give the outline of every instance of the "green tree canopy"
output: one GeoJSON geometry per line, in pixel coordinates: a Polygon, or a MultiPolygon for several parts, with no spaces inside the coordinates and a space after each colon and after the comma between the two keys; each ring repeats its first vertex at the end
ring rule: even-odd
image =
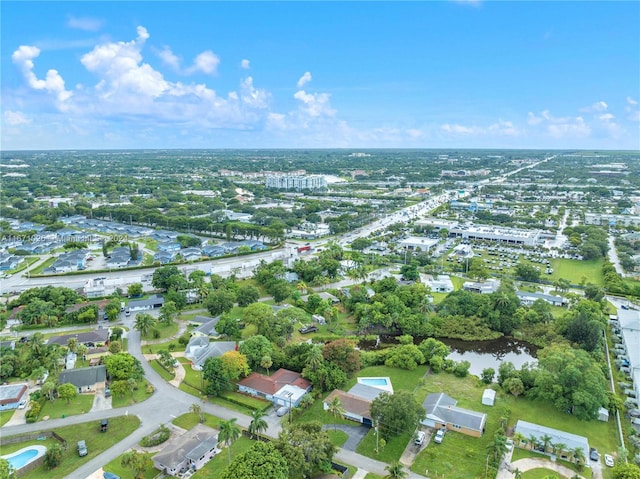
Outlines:
{"type": "Polygon", "coordinates": [[[289,479],[289,468],[286,460],[282,454],[278,451],[272,443],[264,442],[256,442],[250,449],[234,458],[230,465],[222,474],[222,479],[289,479]]]}
{"type": "Polygon", "coordinates": [[[413,394],[407,391],[399,391],[393,394],[383,392],[373,401],[370,409],[372,417],[375,423],[379,424],[382,437],[387,440],[396,435],[406,432],[411,432],[415,430],[419,423],[425,416],[425,412],[421,405],[417,402],[413,394]]]}

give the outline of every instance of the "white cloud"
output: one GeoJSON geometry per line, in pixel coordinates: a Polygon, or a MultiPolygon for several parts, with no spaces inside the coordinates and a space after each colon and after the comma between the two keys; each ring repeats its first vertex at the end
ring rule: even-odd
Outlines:
{"type": "Polygon", "coordinates": [[[613,120],[615,118],[613,114],[609,113],[604,113],[606,114],[603,114],[598,117],[600,120],[607,121],[613,120]]]}
{"type": "Polygon", "coordinates": [[[305,84],[309,83],[312,79],[312,77],[311,73],[307,71],[307,72],[304,73],[302,77],[298,80],[297,85],[298,88],[302,88],[305,84]]]}
{"type": "Polygon", "coordinates": [[[4,121],[9,125],[14,126],[28,124],[32,121],[26,117],[22,112],[8,110],[3,113],[4,121]]]}
{"type": "Polygon", "coordinates": [[[247,69],[247,70],[251,68],[250,65],[250,61],[247,59],[243,59],[242,61],[241,59],[240,67],[243,69],[247,69]]]}
{"type": "Polygon", "coordinates": [[[90,31],[94,32],[100,30],[102,27],[104,22],[98,19],[89,17],[79,17],[69,16],[67,22],[67,26],[70,28],[77,29],[85,31],[90,31]]]}
{"type": "Polygon", "coordinates": [[[464,136],[476,135],[477,136],[495,135],[504,136],[518,136],[521,132],[509,121],[500,120],[497,122],[485,127],[477,126],[478,125],[467,126],[459,124],[452,124],[446,123],[441,126],[441,130],[447,133],[464,136]]]}
{"type": "Polygon", "coordinates": [[[579,110],[582,112],[600,112],[605,111],[609,108],[608,107],[607,103],[603,101],[598,101],[587,107],[584,107],[579,110]]]}
{"type": "Polygon", "coordinates": [[[253,84],[253,77],[248,77],[241,83],[241,99],[244,104],[255,108],[264,109],[268,107],[270,98],[270,94],[264,90],[256,89],[253,84]]]}
{"type": "Polygon", "coordinates": [[[181,59],[176,55],[172,51],[170,47],[166,46],[161,50],[157,52],[157,54],[165,65],[169,66],[171,68],[175,71],[180,71],[180,67],[181,59]]]}
{"type": "Polygon", "coordinates": [[[40,50],[36,47],[22,45],[12,55],[12,60],[21,70],[30,87],[36,90],[43,90],[55,94],[57,99],[61,105],[71,97],[73,93],[65,89],[65,82],[56,69],[49,69],[44,80],[38,79],[33,71],[34,65],[32,60],[40,55],[40,50]]]}
{"type": "Polygon", "coordinates": [[[626,97],[626,102],[630,105],[638,105],[638,101],[629,96],[626,97]]]}
{"type": "MultiPolygon", "coordinates": [[[[557,139],[569,137],[570,138],[583,138],[588,137],[591,133],[591,128],[581,116],[573,117],[568,116],[564,117],[556,117],[551,114],[549,110],[544,110],[538,115],[528,112],[528,124],[534,126],[539,126],[550,136],[557,139]]],[[[593,105],[599,105],[599,108],[607,107],[605,102],[598,102],[593,105]]]]}
{"type": "Polygon", "coordinates": [[[193,66],[186,70],[188,73],[201,72],[210,75],[217,74],[217,68],[220,62],[219,58],[213,51],[207,50],[197,55],[194,61],[193,66]]]}
{"type": "Polygon", "coordinates": [[[625,109],[628,114],[627,117],[630,121],[639,122],[640,120],[640,110],[638,107],[638,101],[627,95],[626,100],[627,105],[625,109]]]}
{"type": "Polygon", "coordinates": [[[337,112],[329,105],[330,95],[326,93],[307,93],[303,90],[299,90],[294,94],[294,98],[298,100],[303,104],[300,107],[305,113],[312,117],[327,116],[332,116],[337,112]]]}

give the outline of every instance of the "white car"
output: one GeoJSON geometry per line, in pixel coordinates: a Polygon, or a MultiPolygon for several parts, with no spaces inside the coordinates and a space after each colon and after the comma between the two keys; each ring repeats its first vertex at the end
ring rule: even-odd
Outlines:
{"type": "Polygon", "coordinates": [[[604,461],[607,467],[612,467],[614,466],[614,459],[611,455],[607,454],[605,454],[604,457],[604,461]]]}
{"type": "Polygon", "coordinates": [[[19,403],[18,408],[19,409],[24,409],[26,407],[29,402],[29,400],[28,399],[24,399],[19,403]]]}
{"type": "Polygon", "coordinates": [[[434,438],[434,442],[439,444],[442,443],[443,440],[445,435],[445,431],[443,429],[439,429],[436,433],[435,437],[434,438]]]}

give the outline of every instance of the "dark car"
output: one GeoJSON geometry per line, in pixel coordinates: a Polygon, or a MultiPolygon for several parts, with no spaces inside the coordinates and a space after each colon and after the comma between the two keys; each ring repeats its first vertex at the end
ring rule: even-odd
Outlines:
{"type": "Polygon", "coordinates": [[[317,332],[318,330],[319,329],[315,326],[307,326],[300,328],[299,331],[302,334],[307,334],[313,332],[317,332]]]}
{"type": "Polygon", "coordinates": [[[590,448],[589,456],[592,461],[599,461],[599,454],[596,448],[590,448]]]}
{"type": "Polygon", "coordinates": [[[100,432],[106,432],[108,428],[108,421],[107,419],[103,419],[101,422],[100,432]]]}

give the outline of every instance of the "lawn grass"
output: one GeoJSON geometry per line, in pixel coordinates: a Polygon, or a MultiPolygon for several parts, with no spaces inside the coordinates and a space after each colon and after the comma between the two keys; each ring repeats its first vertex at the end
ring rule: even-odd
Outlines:
{"type": "Polygon", "coordinates": [[[166,381],[170,381],[175,378],[175,374],[176,373],[172,374],[169,372],[163,367],[162,367],[157,359],[150,361],[149,362],[150,366],[166,381]]]}
{"type": "Polygon", "coordinates": [[[383,479],[383,477],[373,473],[367,473],[367,474],[364,479],[383,479]]]}
{"type": "Polygon", "coordinates": [[[143,379],[137,383],[137,389],[133,390],[133,394],[127,394],[123,397],[118,397],[112,396],[112,408],[124,407],[138,403],[142,402],[150,397],[152,393],[147,392],[147,387],[149,384],[146,379],[143,379]]]}
{"type": "Polygon", "coordinates": [[[527,471],[522,474],[522,479],[543,479],[548,476],[556,476],[563,479],[567,477],[553,470],[544,468],[536,468],[527,471]]]}
{"type": "Polygon", "coordinates": [[[172,343],[174,346],[173,352],[186,351],[186,346],[179,343],[177,339],[173,339],[165,342],[155,344],[147,345],[142,346],[142,352],[145,354],[155,354],[159,351],[164,349],[165,350],[169,350],[169,347],[172,343]]]}
{"type": "Polygon", "coordinates": [[[0,427],[4,426],[12,417],[15,411],[16,410],[9,410],[5,411],[1,411],[0,414],[0,427]]]}
{"type": "Polygon", "coordinates": [[[143,340],[151,340],[164,339],[169,338],[174,336],[178,333],[179,327],[178,323],[174,321],[170,324],[160,323],[162,322],[157,322],[153,328],[151,328],[148,334],[142,337],[143,340]],[[157,330],[159,333],[158,337],[153,336],[153,330],[157,330]]]}
{"type": "Polygon", "coordinates": [[[76,415],[83,414],[90,411],[94,401],[94,394],[78,394],[75,398],[71,400],[69,404],[63,399],[57,399],[53,401],[46,401],[41,410],[38,420],[41,421],[45,417],[52,419],[76,415]]]}
{"type": "Polygon", "coordinates": [[[54,263],[57,259],[57,257],[52,257],[47,259],[42,263],[38,266],[32,269],[29,273],[31,275],[38,275],[42,274],[43,271],[54,263]]]}
{"type": "Polygon", "coordinates": [[[602,272],[603,259],[590,260],[588,261],[557,258],[549,260],[554,271],[551,275],[544,275],[553,281],[562,278],[569,280],[573,284],[580,284],[585,276],[588,281],[602,287],[604,284],[604,280],[602,272]]]}
{"type": "MultiPolygon", "coordinates": [[[[323,409],[323,400],[319,399],[314,402],[311,406],[303,410],[299,415],[295,416],[295,422],[306,422],[317,421],[323,424],[335,424],[354,425],[358,423],[342,418],[336,418],[323,409]]],[[[328,392],[324,397],[328,396],[328,392]]]]}
{"type": "MultiPolygon", "coordinates": [[[[598,421],[581,421],[570,415],[559,411],[545,402],[521,397],[516,400],[513,396],[498,392],[494,408],[480,404],[484,387],[475,377],[460,378],[444,373],[428,376],[424,386],[416,394],[421,402],[427,394],[435,392],[445,392],[458,401],[457,406],[488,414],[484,434],[480,439],[453,432],[448,433],[442,444],[431,443],[418,456],[412,467],[414,472],[423,474],[426,469],[433,469],[433,464],[438,464],[438,472],[451,479],[483,476],[487,447],[500,424],[501,415],[508,416],[508,426],[512,428],[519,419],[587,437],[590,444],[604,453],[617,450],[616,433],[613,421],[609,423],[598,421]]],[[[520,453],[530,457],[531,452],[516,448],[513,461],[517,459],[520,453]]],[[[535,453],[535,457],[545,457],[535,453]]]]}
{"type": "Polygon", "coordinates": [[[348,434],[343,431],[328,429],[327,432],[331,441],[335,446],[340,447],[346,442],[348,438],[348,434]]]}
{"type": "Polygon", "coordinates": [[[388,463],[398,461],[413,436],[414,431],[410,431],[399,434],[395,434],[384,443],[380,443],[381,436],[378,440],[379,448],[376,454],[376,435],[375,428],[371,428],[365,437],[357,446],[356,451],[358,453],[377,460],[388,463]]]}
{"type": "MultiPolygon", "coordinates": [[[[225,446],[221,452],[212,458],[210,462],[206,464],[203,468],[197,471],[192,477],[199,479],[219,479],[224,471],[229,466],[229,456],[225,446]]],[[[238,455],[248,450],[254,443],[254,441],[246,437],[242,436],[231,444],[231,461],[238,455]]]]}
{"type": "MultiPolygon", "coordinates": [[[[199,423],[199,417],[195,413],[186,413],[174,419],[171,423],[186,430],[189,430],[199,423]]],[[[217,417],[207,413],[203,413],[205,420],[203,424],[212,428],[219,429],[220,427],[221,419],[217,417]]]]}
{"type": "MultiPolygon", "coordinates": [[[[68,444],[67,450],[63,452],[61,465],[52,470],[47,469],[43,465],[29,472],[28,479],[61,479],[67,477],[74,477],[73,473],[80,465],[102,453],[128,436],[139,427],[140,423],[139,419],[133,415],[109,418],[109,429],[107,433],[100,434],[100,420],[56,428],[55,432],[65,439],[68,444]],[[79,457],[76,450],[76,445],[78,440],[85,440],[89,454],[83,457],[79,457]]],[[[3,455],[14,452],[28,445],[47,445],[57,441],[50,439],[44,441],[31,441],[2,446],[3,455]]],[[[129,472],[121,477],[131,477],[131,473],[129,472]]]]}

